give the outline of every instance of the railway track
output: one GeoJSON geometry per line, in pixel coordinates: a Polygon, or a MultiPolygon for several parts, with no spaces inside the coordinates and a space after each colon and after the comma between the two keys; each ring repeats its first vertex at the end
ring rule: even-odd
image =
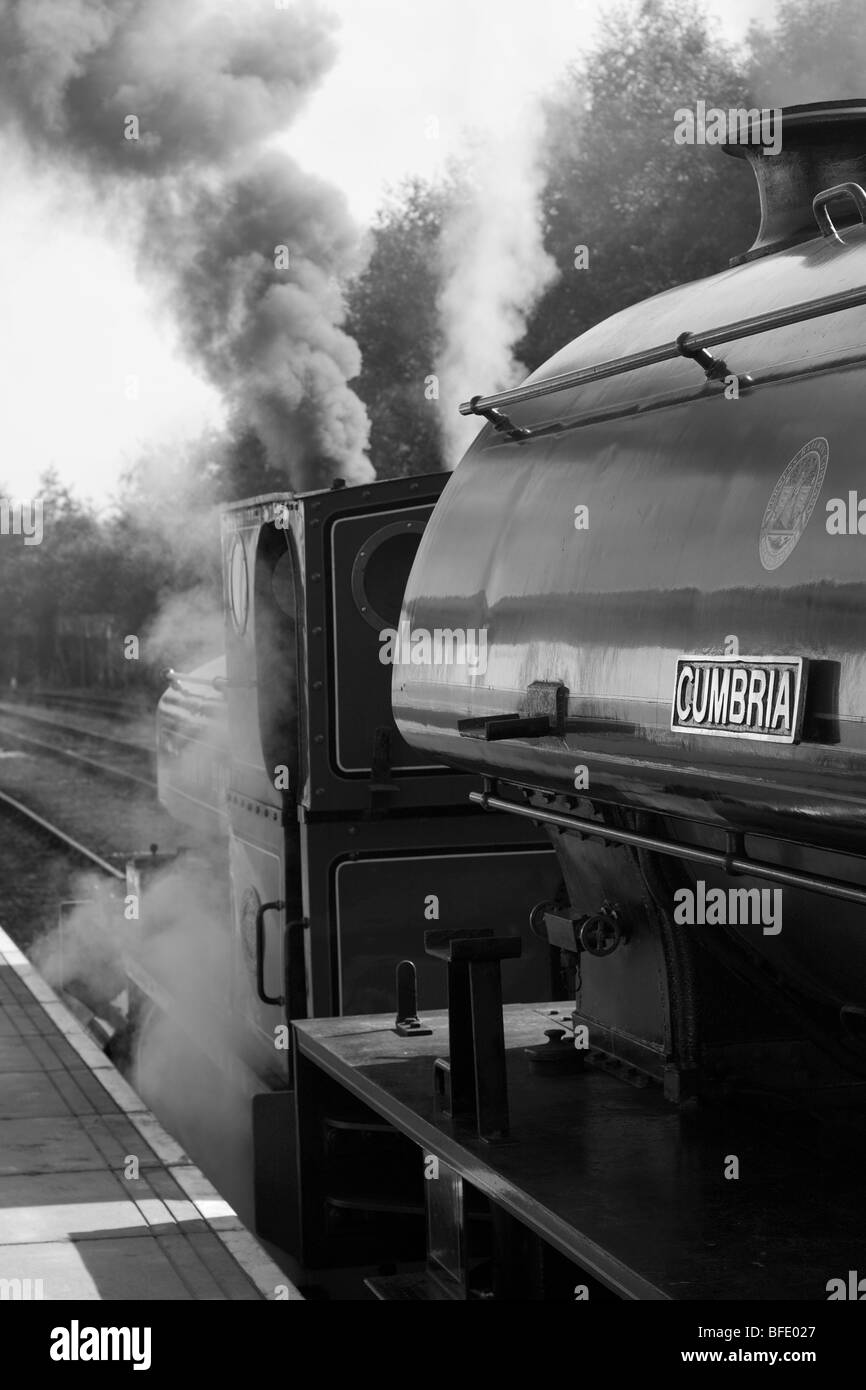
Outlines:
{"type": "Polygon", "coordinates": [[[5,792],[0,791],[0,805],[12,811],[19,818],[35,826],[44,834],[63,846],[66,851],[72,851],[102,872],[116,879],[125,880],[125,872],[39,814],[19,800],[5,792]]]}
{"type": "Polygon", "coordinates": [[[119,881],[125,879],[124,865],[130,845],[174,842],[157,799],[157,785],[148,751],[115,737],[60,724],[19,710],[0,709],[0,745],[33,755],[0,766],[7,769],[0,794],[0,816],[10,816],[10,849],[4,857],[7,891],[3,896],[10,920],[19,920],[26,935],[28,922],[45,910],[39,862],[54,859],[47,847],[37,853],[34,867],[25,837],[19,850],[27,866],[19,869],[15,836],[11,834],[11,821],[37,833],[34,844],[49,838],[58,851],[57,858],[81,861],[119,881]],[[103,852],[92,847],[95,840],[103,852]]]}
{"type": "MultiPolygon", "coordinates": [[[[0,701],[0,714],[32,723],[54,728],[84,736],[90,736],[100,741],[127,749],[150,752],[150,742],[141,742],[133,738],[123,738],[88,725],[64,723],[41,710],[41,706],[32,706],[14,702],[0,701]]],[[[88,712],[82,709],[82,713],[88,712]]],[[[92,712],[98,714],[98,710],[92,712]]]]}
{"type": "Polygon", "coordinates": [[[146,771],[153,772],[153,759],[146,749],[135,743],[110,735],[61,724],[37,714],[0,704],[0,736],[14,740],[66,761],[81,765],[104,776],[139,785],[149,792],[156,792],[157,786],[154,777],[141,775],[146,771]],[[67,740],[84,740],[110,750],[117,756],[118,751],[140,765],[135,771],[128,767],[121,767],[72,748],[61,747],[56,741],[48,741],[9,726],[9,719],[24,721],[45,731],[49,730],[67,740]]]}
{"type": "Polygon", "coordinates": [[[14,704],[31,705],[56,708],[85,713],[97,713],[111,719],[131,721],[152,713],[155,703],[148,704],[137,701],[133,702],[95,694],[46,691],[28,691],[26,699],[19,697],[15,699],[14,704]]]}

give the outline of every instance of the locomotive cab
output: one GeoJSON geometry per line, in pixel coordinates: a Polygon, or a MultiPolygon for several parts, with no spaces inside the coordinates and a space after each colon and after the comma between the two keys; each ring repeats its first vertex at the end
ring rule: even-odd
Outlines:
{"type": "MultiPolygon", "coordinates": [[[[528,929],[525,906],[542,882],[554,889],[559,877],[554,858],[539,832],[480,816],[467,800],[479,782],[415,751],[399,734],[391,712],[389,649],[406,581],[425,525],[448,474],[304,494],[278,494],[230,506],[223,511],[223,563],[226,628],[226,692],[230,750],[227,809],[236,947],[235,1012],[246,1021],[256,1071],[287,1082],[287,1051],[274,1046],[288,1019],[396,1008],[395,965],[402,955],[417,955],[425,927],[441,913],[456,925],[470,925],[475,911],[473,888],[488,864],[500,863],[495,894],[508,930],[524,938],[524,961],[512,985],[519,997],[538,998],[550,993],[552,953],[528,929]],[[442,813],[459,807],[456,821],[442,813]]],[[[418,970],[420,995],[428,1006],[445,1002],[440,975],[421,959],[418,970]]]]}

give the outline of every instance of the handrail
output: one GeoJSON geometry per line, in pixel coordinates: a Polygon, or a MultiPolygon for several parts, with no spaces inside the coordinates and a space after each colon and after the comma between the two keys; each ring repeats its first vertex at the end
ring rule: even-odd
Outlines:
{"type": "MultiPolygon", "coordinates": [[[[730,874],[751,875],[786,885],[821,892],[829,896],[866,906],[866,888],[839,880],[789,869],[753,858],[743,851],[731,850],[723,852],[631,831],[566,813],[554,812],[531,805],[516,803],[485,791],[469,793],[469,800],[487,810],[507,812],[543,824],[616,843],[620,843],[723,869],[730,874]]],[[[728,836],[737,847],[744,837],[732,831],[728,836]]]]}
{"type": "Polygon", "coordinates": [[[485,397],[477,396],[459,406],[461,415],[482,415],[500,407],[538,398],[587,383],[597,381],[683,356],[693,357],[711,346],[758,334],[866,304],[866,287],[860,287],[734,322],[718,328],[699,333],[682,333],[672,342],[588,367],[582,368],[485,397]]]}

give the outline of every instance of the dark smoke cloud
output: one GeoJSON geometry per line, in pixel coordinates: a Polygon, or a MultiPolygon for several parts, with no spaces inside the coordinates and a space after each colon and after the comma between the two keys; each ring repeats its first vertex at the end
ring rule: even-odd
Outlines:
{"type": "Polygon", "coordinates": [[[205,4],[197,0],[6,0],[0,6],[0,50],[3,54],[6,89],[2,99],[31,135],[70,146],[86,158],[126,170],[130,155],[153,172],[204,161],[220,164],[290,122],[329,68],[336,55],[333,17],[307,3],[281,11],[269,0],[258,3],[205,4]],[[123,123],[129,113],[138,116],[143,134],[131,151],[123,137],[123,123]]]}
{"type": "Polygon", "coordinates": [[[157,275],[188,350],[223,394],[232,410],[260,436],[271,462],[284,470],[295,488],[321,485],[337,467],[350,482],[368,480],[373,471],[365,456],[369,427],[364,407],[347,384],[361,369],[358,348],[341,328],[345,310],[340,285],[358,266],[359,238],[342,196],[283,155],[263,150],[266,142],[292,121],[335,58],[334,17],[303,1],[281,10],[268,0],[0,0],[0,117],[46,160],[75,169],[100,189],[132,193],[144,269],[157,275]],[[276,247],[288,248],[288,269],[275,268],[276,247]],[[129,117],[138,121],[138,139],[125,138],[129,117]]]}
{"type": "Polygon", "coordinates": [[[357,482],[373,476],[361,459],[369,428],[364,406],[345,383],[360,373],[361,361],[357,344],[339,327],[345,311],[339,281],[360,265],[356,229],[346,215],[342,195],[276,152],[261,155],[253,167],[213,187],[181,190],[179,198],[151,206],[146,256],[157,265],[173,300],[182,304],[181,335],[187,347],[265,445],[270,460],[288,467],[296,488],[321,483],[320,459],[349,464],[357,482]],[[291,265],[286,271],[274,269],[274,247],[287,246],[291,265]]]}

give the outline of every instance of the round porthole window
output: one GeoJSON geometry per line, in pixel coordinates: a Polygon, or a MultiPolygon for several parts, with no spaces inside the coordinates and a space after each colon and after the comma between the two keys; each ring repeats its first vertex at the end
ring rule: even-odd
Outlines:
{"type": "Polygon", "coordinates": [[[359,549],[352,570],[351,585],[354,601],[363,618],[377,631],[397,626],[408,579],[423,532],[425,523],[420,520],[405,520],[388,525],[372,535],[359,549]]]}
{"type": "Polygon", "coordinates": [[[228,572],[229,606],[234,627],[239,634],[243,634],[247,623],[249,608],[249,580],[245,549],[241,535],[235,535],[229,557],[228,572]]]}

